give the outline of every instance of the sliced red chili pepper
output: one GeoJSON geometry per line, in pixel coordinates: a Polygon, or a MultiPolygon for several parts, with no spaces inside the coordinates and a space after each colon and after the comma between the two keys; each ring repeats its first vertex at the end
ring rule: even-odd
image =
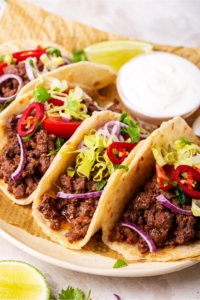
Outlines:
{"type": "Polygon", "coordinates": [[[0,62],[0,76],[4,74],[3,68],[4,69],[7,65],[7,64],[3,62],[0,62]]]}
{"type": "Polygon", "coordinates": [[[127,152],[129,152],[138,144],[136,143],[117,142],[113,142],[112,144],[108,146],[107,151],[108,158],[110,159],[112,163],[119,165],[123,162],[127,155],[126,154],[124,150],[125,149],[130,150],[127,152]],[[116,157],[115,157],[113,153],[113,149],[115,149],[119,152],[117,153],[122,153],[124,154],[119,161],[116,157]]]}
{"type": "MultiPolygon", "coordinates": [[[[189,180],[189,186],[184,185],[181,181],[181,180],[180,176],[183,171],[183,173],[187,173],[189,174],[188,177],[191,178],[192,176],[192,179],[198,182],[200,182],[200,173],[192,167],[187,165],[181,165],[177,167],[175,171],[174,177],[177,182],[180,188],[181,187],[183,189],[184,193],[190,196],[195,199],[200,199],[200,191],[194,190],[194,189],[191,184],[190,186],[191,180],[190,178],[189,180]]],[[[187,185],[187,180],[186,183],[187,185]]]]}
{"type": "Polygon", "coordinates": [[[13,59],[14,57],[18,62],[21,61],[25,60],[29,57],[36,57],[38,61],[39,59],[42,54],[47,54],[46,50],[44,49],[38,49],[34,50],[30,50],[18,52],[11,54],[13,55],[13,59]]]}
{"type": "Polygon", "coordinates": [[[44,48],[42,46],[38,45],[37,48],[37,50],[41,49],[39,50],[44,50],[44,48]]]}
{"type": "Polygon", "coordinates": [[[36,121],[41,122],[44,116],[45,109],[43,104],[38,102],[34,102],[28,106],[24,112],[18,123],[17,130],[19,135],[24,137],[34,132],[36,128],[36,126],[35,122],[33,122],[31,127],[27,130],[26,129],[27,125],[30,125],[31,125],[29,121],[28,121],[28,116],[29,118],[32,112],[32,111],[36,110],[36,113],[34,117],[33,116],[33,120],[38,120],[36,121]],[[29,122],[29,124],[27,123],[29,122]]]}
{"type": "Polygon", "coordinates": [[[173,188],[173,185],[169,183],[165,186],[164,179],[168,181],[173,181],[174,179],[174,171],[175,173],[174,166],[172,165],[168,165],[168,164],[163,167],[160,167],[156,161],[156,172],[158,184],[160,184],[162,188],[164,191],[173,188]]]}

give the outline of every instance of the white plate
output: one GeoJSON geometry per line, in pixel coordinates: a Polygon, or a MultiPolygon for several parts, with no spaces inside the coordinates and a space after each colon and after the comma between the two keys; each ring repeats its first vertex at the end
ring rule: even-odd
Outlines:
{"type": "Polygon", "coordinates": [[[64,268],[76,271],[92,274],[119,277],[142,277],[160,275],[178,271],[198,263],[198,261],[169,262],[167,263],[144,263],[130,264],[126,267],[118,269],[113,269],[113,267],[115,260],[84,250],[69,250],[59,245],[44,239],[38,238],[29,234],[22,229],[16,226],[13,226],[1,220],[0,221],[0,235],[20,249],[29,254],[39,259],[54,265],[64,268]]]}

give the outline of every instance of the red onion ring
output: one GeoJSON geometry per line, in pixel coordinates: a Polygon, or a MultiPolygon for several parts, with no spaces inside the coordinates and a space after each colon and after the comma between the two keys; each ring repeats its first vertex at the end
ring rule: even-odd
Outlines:
{"type": "Polygon", "coordinates": [[[181,214],[188,215],[193,215],[192,211],[188,211],[188,210],[181,209],[172,204],[170,201],[165,198],[163,194],[161,194],[155,198],[161,203],[161,204],[174,211],[181,214]]]}
{"type": "Polygon", "coordinates": [[[156,247],[152,239],[141,229],[134,224],[130,222],[126,222],[122,223],[122,226],[127,227],[134,230],[145,240],[149,247],[150,252],[156,253],[156,247]]]}
{"type": "Polygon", "coordinates": [[[71,64],[72,63],[70,59],[64,56],[62,56],[63,59],[65,64],[71,64]]]}
{"type": "Polygon", "coordinates": [[[21,137],[18,133],[17,136],[20,146],[21,153],[20,156],[20,162],[18,167],[12,175],[13,176],[11,176],[14,181],[18,179],[21,175],[25,165],[26,158],[25,154],[25,150],[22,138],[21,137]]]}
{"type": "Polygon", "coordinates": [[[150,134],[140,134],[140,139],[146,139],[149,135],[150,134]]]}
{"type": "Polygon", "coordinates": [[[25,66],[27,74],[28,77],[30,81],[35,80],[34,72],[32,71],[38,72],[39,72],[39,71],[36,64],[35,65],[34,69],[30,64],[30,60],[32,59],[33,61],[33,59],[34,58],[30,57],[28,58],[27,58],[25,62],[25,66]]]}
{"type": "Polygon", "coordinates": [[[9,97],[0,97],[0,103],[4,103],[8,100],[10,99],[14,100],[21,89],[23,85],[23,81],[21,77],[13,74],[5,74],[1,76],[0,77],[0,84],[4,81],[8,79],[12,79],[12,78],[16,79],[19,83],[19,86],[17,92],[13,95],[9,97]]]}
{"type": "Polygon", "coordinates": [[[118,295],[114,294],[114,296],[115,296],[117,300],[121,300],[121,299],[118,295]]]}
{"type": "Polygon", "coordinates": [[[72,199],[73,198],[85,198],[98,197],[102,195],[103,191],[97,191],[99,192],[94,192],[82,194],[67,194],[62,192],[58,192],[57,195],[57,197],[62,198],[72,199]]]}
{"type": "Polygon", "coordinates": [[[69,122],[73,119],[71,117],[70,119],[68,118],[62,117],[62,120],[68,122],[69,122]]]}

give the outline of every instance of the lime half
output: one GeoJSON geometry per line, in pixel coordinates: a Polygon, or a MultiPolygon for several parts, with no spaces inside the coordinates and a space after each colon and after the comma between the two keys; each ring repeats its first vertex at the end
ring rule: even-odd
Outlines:
{"type": "Polygon", "coordinates": [[[145,53],[153,50],[153,44],[148,43],[139,41],[131,40],[117,40],[113,41],[108,41],[94,44],[89,46],[84,49],[84,51],[87,57],[88,61],[99,64],[105,64],[109,66],[117,73],[123,64],[125,63],[132,58],[139,54],[145,53]]]}
{"type": "Polygon", "coordinates": [[[3,300],[48,300],[50,296],[50,290],[47,282],[44,276],[39,270],[32,266],[28,264],[23,262],[13,261],[0,261],[0,299],[3,300]]]}

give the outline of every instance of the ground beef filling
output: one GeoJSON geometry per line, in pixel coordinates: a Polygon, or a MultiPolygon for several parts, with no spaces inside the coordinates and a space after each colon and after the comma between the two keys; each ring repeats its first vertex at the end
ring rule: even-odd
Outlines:
{"type": "Polygon", "coordinates": [[[8,186],[8,191],[14,195],[16,199],[19,199],[27,197],[36,189],[41,178],[45,173],[49,167],[55,156],[54,154],[47,158],[47,154],[57,149],[56,142],[56,136],[52,134],[48,134],[46,130],[42,129],[35,133],[28,141],[23,141],[24,143],[26,154],[26,161],[24,169],[21,176],[16,180],[12,180],[11,176],[18,166],[20,161],[20,148],[19,143],[17,137],[17,124],[18,120],[15,115],[11,115],[6,121],[5,125],[7,130],[8,135],[10,139],[6,146],[2,150],[0,157],[0,177],[8,186]]]}
{"type": "Polygon", "coordinates": [[[143,230],[154,242],[157,248],[164,248],[174,247],[177,245],[185,245],[194,238],[200,239],[200,223],[199,218],[195,218],[194,216],[189,216],[177,213],[163,206],[155,197],[162,193],[168,200],[178,207],[187,210],[191,210],[191,199],[187,197],[186,203],[182,205],[175,200],[176,196],[173,190],[167,191],[163,191],[161,187],[157,183],[155,175],[151,180],[145,183],[143,189],[126,207],[121,222],[115,227],[114,234],[110,237],[110,241],[116,241],[120,242],[124,241],[129,244],[134,244],[138,242],[138,249],[143,254],[149,251],[148,245],[137,233],[130,229],[122,226],[122,222],[129,221],[135,224],[143,230]]]}
{"type": "MultiPolygon", "coordinates": [[[[94,111],[98,111],[98,109],[94,102],[95,101],[93,101],[89,99],[85,99],[80,102],[84,104],[85,104],[87,108],[88,109],[87,114],[91,116],[94,111]]],[[[108,110],[118,113],[122,113],[122,111],[119,107],[119,105],[118,107],[119,101],[116,99],[114,99],[112,106],[109,107],[108,110]]]]}
{"type": "MultiPolygon", "coordinates": [[[[87,231],[99,202],[99,197],[82,199],[63,199],[59,198],[55,199],[51,197],[46,193],[41,198],[42,201],[38,208],[38,209],[43,215],[45,219],[51,221],[51,228],[54,230],[58,230],[63,223],[68,221],[71,225],[71,229],[66,235],[70,243],[71,243],[84,237],[87,233],[87,231]]],[[[60,184],[62,189],[65,193],[76,194],[92,192],[95,192],[97,187],[98,183],[93,181],[91,177],[88,179],[84,177],[74,178],[70,177],[63,173],[60,177],[60,184]]]]}

